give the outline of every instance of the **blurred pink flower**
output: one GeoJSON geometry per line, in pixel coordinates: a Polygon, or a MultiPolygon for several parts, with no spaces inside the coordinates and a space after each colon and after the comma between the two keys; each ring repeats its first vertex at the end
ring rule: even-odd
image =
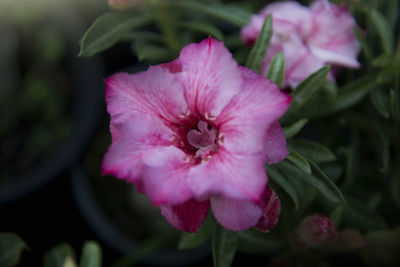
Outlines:
{"type": "Polygon", "coordinates": [[[286,141],[278,121],[289,106],[291,97],[279,90],[276,85],[248,69],[238,66],[225,46],[211,37],[199,43],[186,45],[182,50],[178,59],[165,64],[152,66],[146,71],[134,74],[122,73],[115,74],[106,80],[106,96],[107,108],[111,118],[112,143],[104,159],[102,167],[104,174],[112,174],[135,184],[140,192],[147,194],[154,205],[159,206],[164,217],[176,228],[190,232],[196,232],[207,215],[210,205],[218,222],[225,227],[232,230],[243,230],[255,226],[266,211],[271,193],[267,186],[267,177],[263,164],[279,162],[287,156],[286,141]]]}
{"type": "Polygon", "coordinates": [[[320,247],[329,246],[335,243],[338,235],[336,227],[334,223],[331,219],[320,214],[313,214],[315,215],[308,216],[303,219],[294,234],[293,240],[295,246],[302,249],[307,248],[316,248],[320,247]]]}
{"type": "MultiPolygon", "coordinates": [[[[268,52],[263,62],[262,73],[266,73],[270,62],[273,57],[277,52],[282,51],[285,59],[286,68],[285,69],[284,86],[288,86],[294,88],[303,80],[312,73],[327,64],[352,68],[358,68],[360,65],[356,59],[360,50],[360,46],[353,31],[356,26],[354,19],[346,7],[333,4],[326,0],[316,0],[311,4],[310,8],[303,6],[296,2],[290,1],[273,3],[266,6],[259,14],[253,15],[249,24],[242,29],[241,34],[242,38],[246,44],[251,45],[255,42],[261,29],[263,22],[267,15],[272,14],[273,20],[273,34],[268,52]]],[[[328,76],[333,79],[333,73],[328,76]]]]}

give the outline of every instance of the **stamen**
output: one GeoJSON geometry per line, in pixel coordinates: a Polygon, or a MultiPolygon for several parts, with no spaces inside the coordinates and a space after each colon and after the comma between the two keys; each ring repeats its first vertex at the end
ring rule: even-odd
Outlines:
{"type": "Polygon", "coordinates": [[[216,151],[218,147],[215,143],[217,135],[217,131],[213,128],[209,129],[207,122],[200,120],[198,123],[198,127],[199,131],[194,129],[190,130],[187,135],[187,139],[190,145],[198,149],[196,152],[195,157],[204,159],[216,151]]]}

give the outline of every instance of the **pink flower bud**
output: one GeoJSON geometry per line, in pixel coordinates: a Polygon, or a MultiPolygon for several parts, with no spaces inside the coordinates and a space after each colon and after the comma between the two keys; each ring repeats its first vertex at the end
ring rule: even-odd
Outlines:
{"type": "Polygon", "coordinates": [[[266,232],[270,231],[273,227],[274,228],[278,221],[281,208],[280,201],[280,200],[276,193],[268,187],[267,187],[263,195],[263,198],[261,203],[261,207],[263,212],[261,217],[258,222],[254,228],[261,231],[266,232]]]}
{"type": "Polygon", "coordinates": [[[337,238],[337,230],[332,220],[331,219],[320,214],[316,214],[314,215],[308,216],[303,219],[295,232],[293,241],[295,246],[301,248],[316,248],[320,247],[329,246],[335,243],[337,238]]]}

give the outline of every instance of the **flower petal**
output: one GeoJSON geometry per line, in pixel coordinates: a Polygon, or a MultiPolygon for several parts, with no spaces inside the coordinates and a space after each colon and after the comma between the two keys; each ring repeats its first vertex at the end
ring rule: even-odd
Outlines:
{"type": "Polygon", "coordinates": [[[265,135],[270,125],[279,119],[286,111],[292,98],[287,94],[279,90],[277,86],[265,78],[259,76],[247,69],[241,68],[242,74],[244,81],[242,85],[242,89],[223,110],[216,120],[220,126],[219,130],[219,134],[223,136],[223,141],[222,145],[228,150],[233,153],[247,154],[262,153],[265,149],[265,135]]]}
{"type": "Polygon", "coordinates": [[[197,232],[199,228],[206,218],[209,210],[210,203],[207,199],[207,201],[199,202],[192,199],[182,204],[173,206],[161,206],[160,209],[162,214],[172,226],[183,231],[190,232],[197,232]]]}
{"type": "Polygon", "coordinates": [[[222,147],[220,147],[218,153],[214,154],[210,159],[192,167],[189,172],[188,177],[188,181],[197,199],[202,200],[206,199],[212,195],[221,195],[230,198],[251,200],[256,201],[260,201],[262,192],[267,182],[267,178],[264,166],[264,157],[262,154],[258,155],[243,155],[231,153],[222,147]]]}
{"type": "Polygon", "coordinates": [[[133,114],[123,123],[114,125],[118,130],[118,134],[119,138],[113,138],[113,142],[105,156],[102,165],[102,170],[103,174],[111,174],[117,177],[125,179],[132,182],[137,183],[140,175],[142,166],[141,159],[144,152],[153,150],[159,147],[172,145],[170,141],[172,134],[171,130],[164,125],[160,119],[143,115],[133,114]]]}
{"type": "Polygon", "coordinates": [[[182,82],[185,87],[185,96],[188,104],[191,110],[198,113],[203,116],[212,115],[217,116],[225,106],[240,89],[241,81],[241,76],[236,62],[230,53],[225,47],[223,43],[212,38],[208,38],[197,44],[190,44],[184,47],[181,52],[179,57],[179,61],[182,65],[182,72],[183,78],[182,82]]]}
{"type": "Polygon", "coordinates": [[[263,194],[263,199],[259,206],[260,207],[262,208],[262,215],[257,223],[255,227],[255,229],[265,232],[267,232],[274,228],[278,221],[280,213],[281,207],[280,200],[276,193],[268,187],[266,187],[266,189],[263,194]]]}
{"type": "Polygon", "coordinates": [[[266,160],[268,164],[274,164],[279,162],[286,158],[288,156],[289,152],[287,148],[286,138],[285,137],[281,127],[278,121],[277,121],[271,125],[267,131],[265,138],[266,142],[265,150],[266,160]]]}
{"type": "Polygon", "coordinates": [[[255,203],[251,201],[247,200],[240,200],[227,198],[219,196],[215,196],[210,199],[212,209],[215,217],[218,222],[223,226],[228,229],[235,231],[239,231],[246,230],[256,225],[262,215],[262,209],[255,203]]]}
{"type": "Polygon", "coordinates": [[[183,87],[176,77],[180,76],[171,72],[168,69],[161,66],[152,66],[147,71],[134,74],[122,73],[115,74],[106,80],[106,95],[107,109],[111,117],[112,124],[125,122],[133,113],[145,114],[158,117],[168,122],[174,122],[179,121],[179,116],[187,112],[187,105],[185,100],[183,87]]]}
{"type": "Polygon", "coordinates": [[[193,194],[187,180],[187,175],[192,165],[187,162],[185,153],[179,149],[173,146],[167,147],[160,147],[144,153],[142,159],[143,163],[142,170],[142,178],[145,192],[149,197],[154,205],[174,205],[183,203],[193,197],[193,194]]]}

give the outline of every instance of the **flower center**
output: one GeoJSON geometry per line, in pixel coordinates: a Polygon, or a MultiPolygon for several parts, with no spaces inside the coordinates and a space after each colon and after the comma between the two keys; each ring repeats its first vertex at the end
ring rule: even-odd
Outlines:
{"type": "Polygon", "coordinates": [[[209,126],[207,122],[200,120],[198,123],[198,129],[193,129],[187,132],[187,137],[188,143],[193,147],[197,149],[195,154],[195,158],[206,159],[210,155],[216,152],[218,148],[216,142],[217,134],[217,130],[214,128],[209,126]]]}

